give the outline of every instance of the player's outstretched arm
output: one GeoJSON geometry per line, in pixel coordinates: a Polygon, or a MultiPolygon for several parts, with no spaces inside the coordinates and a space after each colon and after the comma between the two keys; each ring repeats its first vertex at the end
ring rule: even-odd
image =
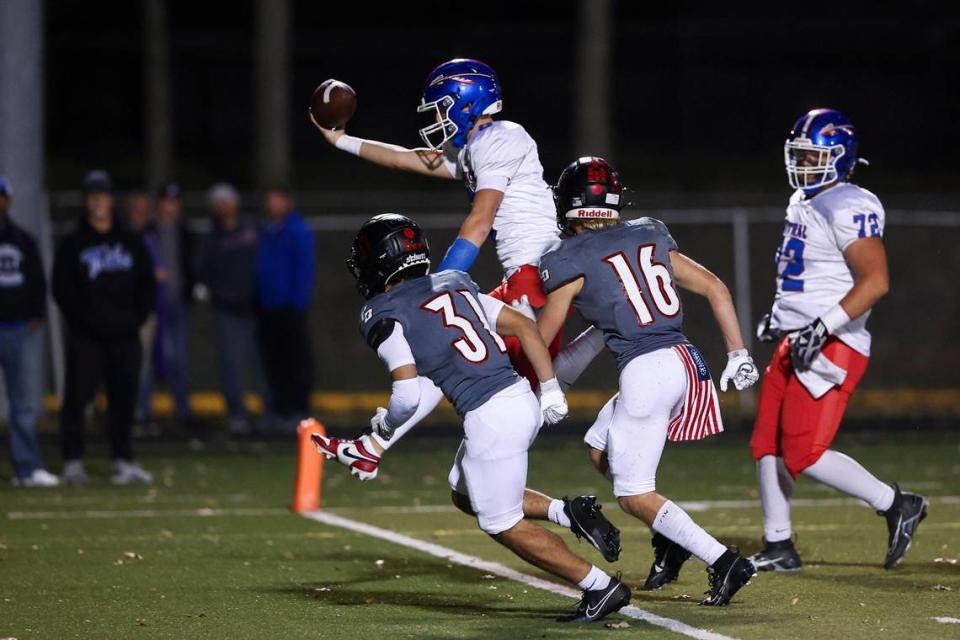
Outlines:
{"type": "Polygon", "coordinates": [[[517,337],[527,358],[533,367],[540,382],[540,397],[541,409],[545,420],[552,425],[567,416],[568,409],[565,397],[555,376],[551,357],[547,347],[540,335],[536,324],[524,315],[502,304],[496,319],[496,329],[499,334],[517,337]]]}
{"type": "Polygon", "coordinates": [[[725,392],[729,382],[733,382],[738,391],[752,386],[759,378],[759,373],[751,357],[745,347],[732,297],[726,285],[714,274],[706,268],[677,251],[670,251],[670,258],[675,280],[680,287],[706,297],[722,333],[728,354],[728,360],[720,379],[720,389],[725,392]]]}
{"type": "Polygon", "coordinates": [[[310,114],[310,120],[328,142],[343,151],[350,153],[375,164],[389,168],[407,171],[435,177],[451,179],[456,178],[444,164],[442,151],[425,148],[410,149],[397,145],[359,138],[347,135],[344,130],[332,130],[321,127],[310,114]]]}
{"type": "Polygon", "coordinates": [[[437,272],[451,269],[468,271],[475,261],[480,249],[492,230],[496,214],[504,195],[501,191],[494,189],[481,189],[475,194],[471,208],[471,212],[462,224],[456,240],[451,244],[437,268],[437,272]]]}
{"type": "Polygon", "coordinates": [[[580,277],[548,293],[546,304],[542,309],[537,322],[539,332],[544,342],[548,344],[552,342],[563,325],[569,313],[569,310],[575,296],[579,293],[583,286],[584,278],[580,277]]]}

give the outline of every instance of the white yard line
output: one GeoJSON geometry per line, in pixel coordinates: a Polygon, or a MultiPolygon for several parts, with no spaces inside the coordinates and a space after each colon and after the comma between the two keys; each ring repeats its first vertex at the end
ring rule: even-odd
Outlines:
{"type": "MultiPolygon", "coordinates": [[[[581,594],[578,590],[517,571],[499,563],[489,561],[453,550],[439,545],[414,538],[392,531],[323,511],[301,513],[305,517],[327,525],[334,526],[371,536],[423,552],[448,561],[522,583],[531,587],[574,598],[580,598],[581,594]]],[[[733,640],[729,637],[706,629],[701,629],[673,619],[657,615],[634,606],[627,606],[620,610],[620,614],[694,638],[702,640],[733,640]]]]}
{"type": "Polygon", "coordinates": [[[200,508],[196,509],[147,509],[125,510],[88,510],[34,511],[12,511],[5,514],[6,519],[13,520],[58,520],[81,519],[129,519],[183,517],[219,517],[226,516],[257,517],[286,515],[290,513],[289,509],[277,508],[200,508]]]}
{"type": "MultiPolygon", "coordinates": [[[[336,508],[336,512],[410,513],[432,513],[453,512],[458,510],[451,504],[365,507],[352,507],[336,508]]],[[[690,512],[701,512],[719,509],[760,508],[760,500],[704,500],[702,501],[679,501],[678,504],[684,509],[690,512]]],[[[855,505],[865,505],[862,501],[852,498],[803,498],[791,500],[791,505],[795,507],[841,507],[855,505]]],[[[955,505],[960,504],[960,496],[936,496],[927,499],[932,504],[940,504],[955,505]]]]}

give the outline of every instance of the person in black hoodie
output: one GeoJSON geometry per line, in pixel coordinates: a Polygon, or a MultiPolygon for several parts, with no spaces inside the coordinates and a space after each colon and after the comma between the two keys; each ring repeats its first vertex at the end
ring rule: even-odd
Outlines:
{"type": "Polygon", "coordinates": [[[155,304],[156,284],[152,261],[142,238],[114,221],[112,187],[108,174],[100,169],[88,173],[83,184],[85,214],[73,231],[64,238],[56,252],[52,280],[53,295],[68,325],[65,388],[60,417],[61,444],[64,463],[62,482],[82,485],[87,479],[82,460],[84,452],[85,407],[93,398],[100,383],[104,381],[108,404],[107,429],[113,463],[112,483],[119,485],[152,481],[152,475],[132,460],[131,431],[138,388],[141,353],[138,331],[155,304]]]}
{"type": "Polygon", "coordinates": [[[57,486],[59,479],[45,470],[36,439],[35,428],[42,406],[44,357],[44,337],[43,324],[46,302],[46,280],[38,248],[33,238],[10,219],[8,211],[13,192],[8,180],[0,175],[0,369],[4,378],[9,404],[9,431],[10,451],[14,468],[13,485],[27,487],[57,486]]]}

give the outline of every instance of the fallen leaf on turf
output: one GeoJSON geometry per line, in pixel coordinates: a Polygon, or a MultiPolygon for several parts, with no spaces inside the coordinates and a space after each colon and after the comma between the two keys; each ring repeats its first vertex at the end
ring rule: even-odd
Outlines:
{"type": "Polygon", "coordinates": [[[0,543],[0,551],[3,551],[8,549],[8,547],[5,543],[1,542],[0,543]]]}
{"type": "Polygon", "coordinates": [[[798,603],[799,599],[800,598],[794,597],[791,602],[791,605],[795,605],[798,603]]]}
{"type": "Polygon", "coordinates": [[[958,561],[956,558],[938,557],[934,559],[934,563],[954,565],[957,565],[958,561]]]}
{"type": "Polygon", "coordinates": [[[497,586],[491,585],[487,588],[491,590],[497,590],[498,588],[497,586]]]}
{"type": "Polygon", "coordinates": [[[314,591],[317,592],[327,592],[332,591],[332,589],[328,587],[322,587],[318,588],[315,588],[314,591]]]}
{"type": "Polygon", "coordinates": [[[379,567],[382,567],[384,564],[384,560],[380,559],[379,559],[375,561],[375,565],[379,567]]]}
{"type": "Polygon", "coordinates": [[[485,574],[481,576],[481,579],[489,580],[493,580],[497,577],[491,574],[485,574]]]}
{"type": "Polygon", "coordinates": [[[32,544],[31,547],[31,549],[35,551],[39,550],[39,546],[35,544],[32,544]]]}
{"type": "Polygon", "coordinates": [[[865,607],[865,603],[862,602],[860,603],[859,604],[860,607],[865,607]]]}
{"type": "Polygon", "coordinates": [[[622,629],[629,628],[630,624],[625,621],[619,622],[609,622],[605,623],[604,627],[611,629],[622,629]]]}
{"type": "Polygon", "coordinates": [[[125,551],[118,559],[113,562],[114,565],[118,566],[126,564],[143,559],[141,555],[135,552],[129,551],[125,551]]]}
{"type": "Polygon", "coordinates": [[[692,597],[691,596],[687,594],[677,594],[672,597],[672,599],[677,600],[688,600],[692,597]]]}
{"type": "Polygon", "coordinates": [[[952,591],[952,588],[946,585],[938,584],[935,585],[930,588],[935,591],[948,591],[946,592],[952,591]]]}
{"type": "Polygon", "coordinates": [[[137,617],[136,622],[139,626],[146,626],[146,622],[145,619],[139,618],[138,619],[137,617]]]}

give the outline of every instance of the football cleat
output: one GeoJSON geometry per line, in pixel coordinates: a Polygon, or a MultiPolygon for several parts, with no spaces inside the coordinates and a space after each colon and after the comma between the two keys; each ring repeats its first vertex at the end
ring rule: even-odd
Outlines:
{"type": "Polygon", "coordinates": [[[581,496],[573,499],[563,498],[564,510],[571,522],[570,529],[578,539],[585,539],[600,552],[609,563],[618,560],[621,549],[620,531],[601,513],[602,507],[597,501],[596,496],[581,496]]]}
{"type": "Polygon", "coordinates": [[[917,494],[901,491],[898,485],[894,483],[893,487],[895,494],[893,505],[886,511],[877,513],[886,519],[888,530],[888,547],[884,564],[885,569],[891,569],[901,562],[907,551],[910,547],[919,524],[927,515],[927,502],[925,498],[917,494]]]}
{"type": "Polygon", "coordinates": [[[587,623],[597,621],[629,604],[632,595],[630,590],[619,578],[619,573],[617,578],[611,578],[608,586],[603,589],[585,590],[581,600],[572,614],[559,618],[558,622],[587,623]]]}
{"type": "Polygon", "coordinates": [[[311,439],[319,452],[328,459],[335,459],[341,464],[349,468],[352,475],[363,481],[371,480],[376,478],[381,458],[368,449],[367,435],[355,440],[330,437],[313,432],[311,439]]]}
{"type": "Polygon", "coordinates": [[[707,568],[709,588],[700,604],[704,606],[724,606],[728,605],[733,596],[757,574],[757,570],[750,560],[729,549],[712,565],[707,568]]]}
{"type": "Polygon", "coordinates": [[[794,546],[793,542],[789,539],[781,541],[770,542],[765,539],[763,549],[749,558],[758,571],[798,572],[802,565],[800,557],[794,546]]]}
{"type": "Polygon", "coordinates": [[[651,541],[655,554],[654,562],[651,567],[650,572],[642,588],[644,590],[652,590],[659,589],[666,584],[677,580],[681,567],[691,556],[690,552],[659,533],[655,533],[651,541]]]}

